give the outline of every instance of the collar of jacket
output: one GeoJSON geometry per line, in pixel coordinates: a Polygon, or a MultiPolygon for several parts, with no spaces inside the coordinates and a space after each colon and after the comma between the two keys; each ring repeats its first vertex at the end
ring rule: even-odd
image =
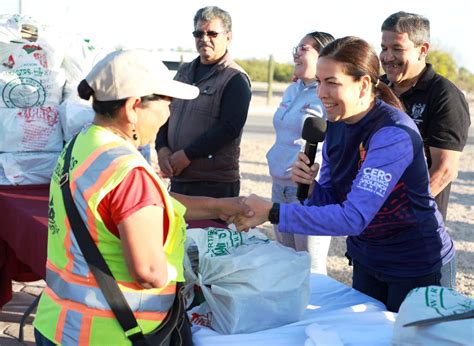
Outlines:
{"type": "MultiPolygon", "coordinates": [[[[214,74],[228,67],[232,63],[232,59],[228,50],[221,58],[211,69],[204,77],[194,83],[195,85],[203,80],[210,78],[214,74]]],[[[200,62],[200,56],[199,56],[191,62],[188,67],[188,71],[192,73],[186,73],[187,82],[193,85],[191,76],[193,76],[197,67],[200,62]]]]}

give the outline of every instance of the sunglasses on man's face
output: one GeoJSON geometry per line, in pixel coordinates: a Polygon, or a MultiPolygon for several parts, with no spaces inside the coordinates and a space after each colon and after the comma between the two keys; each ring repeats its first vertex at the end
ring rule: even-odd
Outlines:
{"type": "Polygon", "coordinates": [[[206,35],[210,38],[215,38],[220,34],[224,33],[225,32],[208,31],[204,31],[196,30],[192,32],[192,35],[196,38],[203,38],[205,34],[206,35]]]}

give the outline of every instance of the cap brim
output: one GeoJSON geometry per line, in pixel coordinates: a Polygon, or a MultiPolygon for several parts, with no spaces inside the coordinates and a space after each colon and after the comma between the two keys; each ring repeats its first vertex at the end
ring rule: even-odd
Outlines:
{"type": "Polygon", "coordinates": [[[162,81],[157,89],[154,93],[160,95],[168,96],[174,98],[183,99],[188,100],[196,98],[199,94],[199,88],[195,86],[177,81],[173,80],[170,80],[165,83],[162,81]]]}

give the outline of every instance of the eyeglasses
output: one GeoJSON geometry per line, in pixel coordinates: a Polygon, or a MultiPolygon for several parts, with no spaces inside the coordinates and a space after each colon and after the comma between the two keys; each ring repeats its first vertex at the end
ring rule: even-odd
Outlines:
{"type": "Polygon", "coordinates": [[[293,55],[302,54],[300,53],[308,51],[315,48],[312,47],[307,45],[306,45],[299,45],[295,47],[293,47],[292,53],[293,55]]]}
{"type": "Polygon", "coordinates": [[[224,32],[208,31],[204,31],[196,30],[192,32],[192,35],[196,38],[201,38],[205,36],[203,35],[207,35],[210,38],[215,38],[220,34],[226,33],[224,32]]]}

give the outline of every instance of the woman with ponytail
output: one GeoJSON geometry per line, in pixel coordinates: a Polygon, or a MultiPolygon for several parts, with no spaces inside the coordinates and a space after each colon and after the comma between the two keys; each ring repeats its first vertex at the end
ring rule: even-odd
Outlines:
{"type": "Polygon", "coordinates": [[[246,200],[256,215],[250,218],[240,217],[236,220],[239,230],[253,227],[267,220],[279,226],[280,232],[314,235],[347,236],[347,256],[353,267],[353,287],[358,290],[384,303],[390,311],[398,311],[400,304],[411,289],[430,285],[455,287],[455,250],[429,188],[429,176],[423,149],[423,143],[415,123],[403,111],[400,102],[390,89],[378,79],[380,64],[376,53],[364,40],[354,37],[344,37],[327,44],[320,53],[317,65],[316,79],[318,83],[317,93],[327,112],[328,125],[322,154],[323,160],[318,181],[313,182],[320,165],[316,164],[309,167],[309,158],[301,152],[292,170],[294,182],[314,185],[313,192],[304,205],[292,204],[273,204],[253,195],[246,200]]]}

